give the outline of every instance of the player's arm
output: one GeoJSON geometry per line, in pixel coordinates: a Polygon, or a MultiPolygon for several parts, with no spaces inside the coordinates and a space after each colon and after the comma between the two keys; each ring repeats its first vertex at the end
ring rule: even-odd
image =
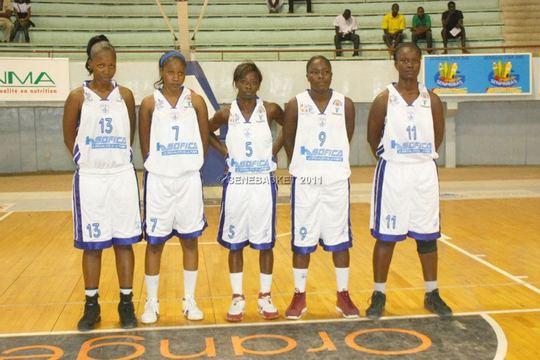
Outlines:
{"type": "Polygon", "coordinates": [[[196,113],[198,122],[201,139],[203,147],[203,154],[205,158],[208,150],[209,140],[209,136],[208,111],[206,103],[202,97],[196,93],[192,93],[192,103],[196,113]]]}
{"type": "Polygon", "coordinates": [[[226,107],[221,109],[215,113],[213,117],[209,121],[208,129],[209,139],[209,144],[216,149],[219,153],[225,157],[228,155],[228,150],[225,144],[221,143],[221,142],[214,132],[222,126],[228,123],[228,119],[230,114],[230,107],[226,107]]]}
{"type": "Polygon", "coordinates": [[[284,113],[283,130],[284,146],[286,151],[289,163],[291,162],[294,149],[298,117],[298,107],[296,98],[294,98],[289,101],[287,105],[284,113]]]}
{"type": "Polygon", "coordinates": [[[152,118],[155,105],[154,95],[146,96],[142,101],[139,111],[139,140],[142,154],[143,162],[149,154],[150,146],[150,135],[152,118]]]}
{"type": "Polygon", "coordinates": [[[136,126],[136,117],[135,102],[133,94],[129,89],[121,86],[119,90],[121,95],[123,98],[127,108],[130,124],[130,145],[132,145],[134,138],[136,126]]]}
{"type": "Polygon", "coordinates": [[[355,127],[355,108],[353,103],[351,99],[347,97],[345,97],[345,120],[347,135],[349,143],[351,142],[355,127]]]}
{"type": "Polygon", "coordinates": [[[434,133],[435,143],[435,149],[438,150],[444,138],[445,125],[444,112],[443,106],[441,101],[439,97],[435,94],[430,91],[430,96],[432,113],[434,133]]]}
{"type": "Polygon", "coordinates": [[[77,127],[80,117],[82,106],[84,96],[82,87],[80,87],[72,91],[71,91],[66,100],[64,105],[63,120],[63,132],[64,142],[69,152],[73,155],[73,150],[76,138],[77,132],[77,127]]]}
{"type": "Polygon", "coordinates": [[[376,152],[383,134],[384,124],[386,115],[388,98],[388,90],[385,90],[376,97],[372,103],[368,117],[367,132],[367,140],[374,156],[377,157],[376,152]]]}
{"type": "Polygon", "coordinates": [[[266,109],[269,126],[271,126],[272,121],[274,121],[280,125],[278,136],[275,138],[272,149],[272,155],[276,156],[283,146],[284,141],[283,134],[283,124],[284,112],[278,104],[274,103],[270,103],[264,102],[264,105],[266,109]]]}

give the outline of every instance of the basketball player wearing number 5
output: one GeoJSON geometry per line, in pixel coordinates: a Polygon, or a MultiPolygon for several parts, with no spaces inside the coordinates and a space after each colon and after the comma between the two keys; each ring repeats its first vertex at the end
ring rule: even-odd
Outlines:
{"type": "Polygon", "coordinates": [[[349,196],[349,145],[354,131],[355,119],[355,109],[351,100],[330,88],[332,77],[332,69],[329,60],[322,56],[315,56],[308,61],[306,77],[310,84],[310,88],[289,101],[285,110],[284,123],[284,144],[290,164],[289,170],[293,177],[291,189],[291,203],[293,270],[295,293],[285,315],[287,319],[298,319],[307,311],[306,294],[307,273],[310,260],[310,254],[316,250],[319,241],[325,251],[332,252],[337,281],[337,295],[336,310],[348,319],[360,316],[358,310],[349,297],[348,289],[349,267],[349,249],[352,245],[352,237],[350,229],[349,196]]]}

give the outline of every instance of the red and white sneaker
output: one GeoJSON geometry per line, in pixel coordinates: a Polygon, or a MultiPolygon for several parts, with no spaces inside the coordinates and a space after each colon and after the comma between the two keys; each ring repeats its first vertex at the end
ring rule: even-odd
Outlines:
{"type": "Polygon", "coordinates": [[[339,290],[337,293],[336,310],[343,315],[344,318],[359,318],[359,311],[352,301],[347,290],[339,292],[339,290]]]}
{"type": "Polygon", "coordinates": [[[233,294],[232,298],[232,302],[226,316],[226,320],[230,322],[238,322],[242,321],[244,313],[245,303],[245,298],[243,294],[233,294]]]}
{"type": "Polygon", "coordinates": [[[266,293],[259,293],[258,298],[258,311],[265,320],[271,320],[279,318],[279,313],[276,307],[273,305],[270,292],[266,293]]]}
{"type": "Polygon", "coordinates": [[[296,320],[300,319],[303,314],[307,311],[306,296],[306,292],[295,292],[291,302],[285,313],[285,316],[287,319],[296,320]]]}

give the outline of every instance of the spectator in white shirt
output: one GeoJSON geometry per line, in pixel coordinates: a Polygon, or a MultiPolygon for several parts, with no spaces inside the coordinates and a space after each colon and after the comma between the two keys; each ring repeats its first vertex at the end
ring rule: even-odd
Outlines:
{"type": "Polygon", "coordinates": [[[351,11],[346,8],[342,15],[338,15],[334,20],[335,32],[334,41],[336,49],[336,56],[342,56],[342,50],[341,41],[352,41],[354,46],[353,56],[358,56],[359,54],[360,39],[359,35],[355,34],[355,30],[357,30],[357,23],[355,18],[351,15],[351,11]]]}

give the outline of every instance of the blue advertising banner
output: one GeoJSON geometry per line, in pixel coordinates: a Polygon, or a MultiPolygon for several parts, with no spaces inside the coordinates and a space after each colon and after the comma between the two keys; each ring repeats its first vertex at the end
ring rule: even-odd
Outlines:
{"type": "Polygon", "coordinates": [[[528,95],[532,93],[531,85],[532,81],[531,70],[531,53],[527,54],[486,54],[464,55],[428,55],[424,57],[424,77],[427,88],[437,94],[446,96],[485,95],[528,95]]]}

